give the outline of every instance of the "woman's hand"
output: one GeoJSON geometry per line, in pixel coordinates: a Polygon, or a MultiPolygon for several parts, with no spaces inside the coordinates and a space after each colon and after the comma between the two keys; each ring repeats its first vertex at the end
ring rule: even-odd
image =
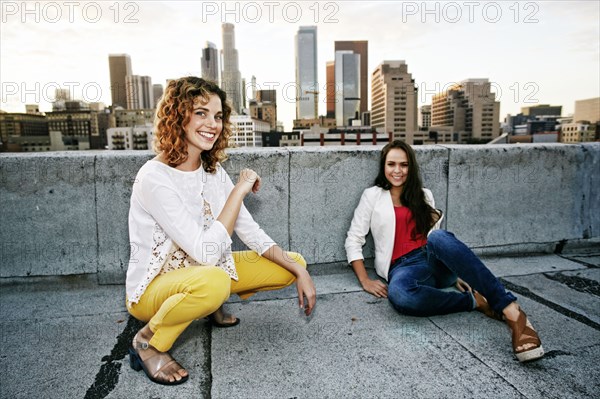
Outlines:
{"type": "Polygon", "coordinates": [[[251,191],[254,193],[258,192],[259,188],[260,188],[261,180],[258,174],[254,170],[250,169],[244,169],[240,171],[238,182],[235,187],[240,190],[243,195],[247,194],[251,191]]]}
{"type": "Polygon", "coordinates": [[[378,280],[365,279],[361,284],[364,290],[379,298],[387,298],[387,285],[382,282],[378,280]]]}
{"type": "Polygon", "coordinates": [[[300,308],[304,310],[306,316],[310,315],[315,305],[316,301],[316,290],[312,279],[306,269],[302,268],[298,273],[296,277],[296,284],[298,295],[298,299],[300,308]],[[306,302],[303,300],[306,296],[306,302]]]}
{"type": "Polygon", "coordinates": [[[463,292],[467,291],[471,292],[473,291],[469,284],[460,278],[457,278],[457,282],[456,282],[455,286],[459,291],[463,292]]]}
{"type": "Polygon", "coordinates": [[[301,309],[303,309],[306,316],[309,316],[312,312],[316,302],[316,290],[312,279],[306,268],[287,255],[278,245],[274,245],[268,250],[262,254],[262,256],[274,262],[288,271],[296,277],[296,286],[298,294],[298,303],[301,309]]]}

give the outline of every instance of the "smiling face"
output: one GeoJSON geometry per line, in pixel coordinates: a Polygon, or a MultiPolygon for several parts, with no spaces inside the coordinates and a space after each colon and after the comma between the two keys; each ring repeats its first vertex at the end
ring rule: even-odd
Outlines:
{"type": "Polygon", "coordinates": [[[223,116],[221,98],[215,94],[211,94],[207,102],[201,97],[197,97],[194,102],[189,121],[183,128],[185,135],[185,139],[187,146],[188,156],[193,159],[198,159],[202,152],[211,150],[223,130],[223,116]]]}
{"type": "Polygon", "coordinates": [[[389,183],[394,187],[402,187],[405,183],[408,175],[409,165],[407,154],[404,150],[397,148],[393,148],[387,154],[384,167],[384,174],[389,183]]]}

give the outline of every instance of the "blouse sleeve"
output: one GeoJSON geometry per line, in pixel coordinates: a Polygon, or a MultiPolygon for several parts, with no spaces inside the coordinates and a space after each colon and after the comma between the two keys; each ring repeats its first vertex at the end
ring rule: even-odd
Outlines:
{"type": "Polygon", "coordinates": [[[370,199],[366,189],[362,195],[359,204],[355,210],[351,225],[347,233],[347,237],[345,241],[345,247],[347,255],[348,263],[350,263],[355,260],[364,259],[362,248],[366,242],[366,236],[369,232],[373,207],[372,199],[370,199]]]}
{"type": "MultiPolygon", "coordinates": [[[[242,204],[234,227],[234,231],[245,245],[252,250],[262,255],[270,248],[276,244],[271,237],[264,232],[253,218],[243,203],[242,204]]],[[[226,195],[226,199],[234,188],[234,185],[230,177],[223,168],[222,170],[225,175],[226,195]]]]}
{"type": "Polygon", "coordinates": [[[182,249],[199,263],[204,264],[215,265],[222,256],[231,245],[231,239],[226,229],[222,223],[216,220],[206,231],[203,227],[203,220],[192,217],[177,190],[162,179],[160,175],[148,174],[140,180],[141,202],[146,211],[152,216],[170,238],[182,249]]]}

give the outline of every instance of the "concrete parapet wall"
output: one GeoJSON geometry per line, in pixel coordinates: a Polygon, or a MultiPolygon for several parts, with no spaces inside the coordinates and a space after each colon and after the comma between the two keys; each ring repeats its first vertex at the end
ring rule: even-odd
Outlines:
{"type": "MultiPolygon", "coordinates": [[[[600,236],[600,142],[577,145],[551,144],[474,146],[415,146],[425,186],[432,190],[438,207],[445,212],[445,227],[482,254],[517,253],[552,251],[568,242],[598,244],[600,236]]],[[[0,278],[97,273],[100,283],[123,283],[130,253],[127,229],[127,218],[131,188],[139,167],[153,156],[150,152],[128,151],[110,152],[87,151],[31,154],[0,154],[0,278]]],[[[263,187],[257,195],[250,194],[244,202],[263,229],[285,249],[301,252],[310,264],[345,262],[344,240],[355,207],[363,190],[372,185],[377,172],[380,147],[345,146],[265,149],[237,149],[229,151],[230,159],[223,165],[235,181],[242,167],[252,167],[262,176],[263,187]]],[[[366,258],[373,255],[371,240],[364,249],[366,258]]],[[[244,247],[238,240],[234,240],[234,250],[244,247]]]]}

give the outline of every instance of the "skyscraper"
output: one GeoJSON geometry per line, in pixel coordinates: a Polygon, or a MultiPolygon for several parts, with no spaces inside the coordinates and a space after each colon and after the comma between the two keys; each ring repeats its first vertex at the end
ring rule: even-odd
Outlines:
{"type": "Polygon", "coordinates": [[[326,112],[327,110],[326,117],[329,118],[335,118],[335,95],[336,91],[335,82],[335,61],[328,61],[326,64],[326,112]]]}
{"type": "Polygon", "coordinates": [[[336,51],[335,56],[335,70],[336,98],[336,105],[335,109],[336,123],[338,127],[347,126],[351,126],[350,119],[360,119],[360,115],[361,101],[360,97],[361,87],[360,75],[361,71],[361,56],[350,51],[336,51]]]}
{"type": "Polygon", "coordinates": [[[351,51],[356,54],[360,54],[360,66],[361,70],[360,75],[360,113],[366,112],[368,109],[368,79],[369,75],[368,70],[368,41],[364,40],[362,41],[335,41],[335,52],[340,51],[351,51]]]}
{"type": "Polygon", "coordinates": [[[151,78],[149,76],[129,75],[126,76],[127,96],[127,109],[150,109],[154,107],[154,102],[152,84],[151,78]]]}
{"type": "Polygon", "coordinates": [[[453,86],[446,91],[433,96],[432,104],[431,127],[444,126],[452,127],[453,131],[459,134],[459,142],[470,139],[481,140],[490,140],[498,136],[500,132],[499,125],[499,117],[500,103],[495,100],[495,93],[491,93],[491,85],[488,79],[467,79],[453,86]]]}
{"type": "Polygon", "coordinates": [[[297,94],[296,103],[296,119],[309,119],[318,118],[318,92],[319,90],[317,68],[317,26],[305,26],[300,27],[295,37],[295,49],[296,83],[297,94]]]}
{"type": "Polygon", "coordinates": [[[430,127],[431,125],[431,105],[423,105],[420,109],[420,127],[425,129],[430,127]]]}
{"type": "Polygon", "coordinates": [[[205,80],[209,80],[218,83],[219,81],[219,74],[218,51],[216,46],[213,42],[206,41],[205,47],[202,49],[201,68],[201,75],[205,80]]]}
{"type": "Polygon", "coordinates": [[[241,75],[239,68],[238,52],[235,48],[235,38],[234,25],[230,23],[222,23],[222,30],[223,48],[221,51],[222,62],[221,81],[221,87],[226,93],[234,112],[241,113],[241,104],[242,100],[241,89],[242,91],[241,75]]]}
{"type": "Polygon", "coordinates": [[[152,87],[154,101],[153,106],[154,104],[153,108],[156,108],[163,94],[164,90],[162,85],[160,84],[153,84],[152,87]]]}
{"type": "Polygon", "coordinates": [[[126,76],[132,75],[131,58],[126,54],[109,54],[109,67],[111,87],[112,106],[119,106],[125,108],[127,105],[127,95],[126,76]]]}
{"type": "Polygon", "coordinates": [[[412,144],[412,136],[418,128],[417,121],[418,112],[417,99],[417,88],[404,60],[384,61],[375,69],[372,75],[371,90],[372,94],[371,127],[382,127],[386,133],[393,133],[395,138],[406,140],[412,144]]]}

